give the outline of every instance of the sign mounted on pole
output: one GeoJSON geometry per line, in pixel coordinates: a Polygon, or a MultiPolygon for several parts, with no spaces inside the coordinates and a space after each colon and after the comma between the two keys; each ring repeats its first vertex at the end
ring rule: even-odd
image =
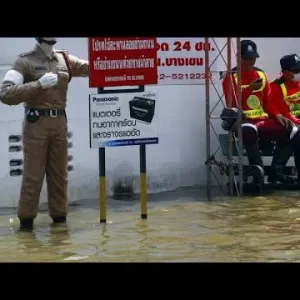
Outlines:
{"type": "Polygon", "coordinates": [[[157,58],[157,42],[155,37],[91,37],[88,42],[89,46],[89,58],[90,68],[89,85],[91,88],[124,86],[153,85],[158,83],[157,58]]]}
{"type": "Polygon", "coordinates": [[[155,91],[141,93],[107,94],[94,94],[90,95],[89,104],[90,136],[90,148],[109,147],[130,146],[152,144],[158,144],[159,140],[158,133],[158,97],[155,91]]]}

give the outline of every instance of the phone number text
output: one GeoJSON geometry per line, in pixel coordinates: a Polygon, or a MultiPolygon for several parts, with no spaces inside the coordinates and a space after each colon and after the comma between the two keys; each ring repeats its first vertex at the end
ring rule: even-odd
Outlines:
{"type": "MultiPolygon", "coordinates": [[[[169,79],[176,80],[197,80],[206,79],[206,77],[207,77],[205,73],[174,73],[169,75],[163,74],[159,74],[159,80],[165,80],[169,79]]],[[[212,74],[209,74],[207,78],[212,79],[212,74]]]]}

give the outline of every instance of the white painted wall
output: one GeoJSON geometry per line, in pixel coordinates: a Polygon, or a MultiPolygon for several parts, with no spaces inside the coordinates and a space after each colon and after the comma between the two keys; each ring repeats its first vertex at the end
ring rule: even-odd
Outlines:
{"type": "MultiPolygon", "coordinates": [[[[155,88],[159,93],[160,127],[160,144],[147,146],[148,171],[150,192],[157,192],[165,190],[171,190],[183,185],[205,184],[206,177],[205,156],[205,91],[204,86],[160,86],[155,88]]],[[[71,151],[74,157],[74,171],[69,173],[70,184],[69,189],[70,201],[86,198],[98,198],[98,151],[89,149],[88,112],[88,95],[97,91],[88,87],[88,79],[84,78],[79,79],[74,78],[70,84],[67,109],[69,121],[69,128],[73,133],[73,141],[74,147],[71,151]]],[[[21,178],[9,178],[9,170],[8,135],[21,133],[23,113],[23,106],[10,107],[0,103],[0,207],[15,207],[18,201],[21,178]]],[[[109,189],[109,194],[111,194],[110,186],[114,178],[131,176],[135,178],[135,190],[139,190],[138,176],[139,172],[139,147],[107,148],[107,174],[109,189]]],[[[258,44],[261,57],[258,63],[272,78],[279,69],[279,58],[284,54],[300,52],[300,39],[287,38],[283,39],[267,38],[253,38],[258,44]]],[[[35,42],[34,38],[0,38],[0,81],[18,54],[33,49],[35,42]]],[[[87,38],[60,38],[57,47],[68,49],[70,53],[79,57],[88,59],[87,38]]],[[[212,107],[218,99],[217,94],[212,92],[212,107]]],[[[46,201],[45,185],[41,197],[41,202],[46,201]]],[[[220,104],[214,114],[218,116],[222,107],[220,104]]],[[[225,39],[217,39],[218,44],[222,47],[225,39]]],[[[213,140],[212,150],[218,145],[212,134],[213,140]]],[[[219,119],[213,122],[218,130],[219,119]]],[[[222,69],[222,61],[218,60],[219,69],[222,69]]],[[[154,87],[147,87],[148,91],[154,87]]]]}

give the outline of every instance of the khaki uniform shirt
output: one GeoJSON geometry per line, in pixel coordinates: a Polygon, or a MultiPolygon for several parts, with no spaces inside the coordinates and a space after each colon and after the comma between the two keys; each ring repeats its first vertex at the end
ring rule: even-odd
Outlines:
{"type": "Polygon", "coordinates": [[[13,105],[17,105],[24,102],[25,107],[29,108],[46,109],[65,109],[67,100],[67,92],[70,75],[67,63],[61,51],[65,52],[69,59],[69,67],[73,77],[89,77],[89,65],[88,61],[78,59],[78,58],[68,54],[66,50],[55,50],[51,58],[47,57],[40,47],[36,44],[35,50],[21,54],[15,62],[12,69],[22,74],[24,78],[24,85],[17,86],[11,82],[5,81],[2,84],[0,90],[0,99],[4,104],[13,105]],[[58,75],[58,82],[56,86],[46,89],[42,89],[41,85],[38,79],[48,72],[52,72],[58,75]]]}

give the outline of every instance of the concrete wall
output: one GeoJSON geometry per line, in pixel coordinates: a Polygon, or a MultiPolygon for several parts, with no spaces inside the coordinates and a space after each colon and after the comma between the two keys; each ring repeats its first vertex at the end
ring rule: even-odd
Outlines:
{"type": "MultiPolygon", "coordinates": [[[[155,88],[158,92],[160,116],[159,120],[160,144],[147,146],[149,185],[150,192],[157,192],[165,190],[171,190],[183,185],[205,184],[205,129],[205,94],[204,86],[159,86],[155,88]]],[[[86,198],[97,198],[98,170],[98,151],[89,149],[88,112],[88,95],[97,91],[88,87],[88,79],[82,79],[74,78],[70,85],[67,110],[69,121],[69,130],[73,132],[73,141],[74,147],[70,151],[74,157],[74,171],[70,172],[70,183],[69,192],[71,201],[86,198]]],[[[11,178],[9,174],[8,160],[11,155],[8,151],[8,134],[21,134],[23,111],[22,105],[11,107],[0,104],[0,161],[1,165],[0,178],[0,207],[16,206],[18,200],[21,177],[11,178]]],[[[132,176],[135,183],[135,190],[139,191],[138,173],[139,175],[138,146],[107,149],[107,166],[108,186],[118,177],[132,176]]],[[[264,69],[272,79],[279,70],[279,58],[283,55],[289,53],[300,52],[300,39],[255,38],[261,55],[258,65],[264,69]]],[[[32,50],[36,41],[32,38],[0,38],[0,81],[18,54],[23,51],[32,50]]],[[[87,38],[60,38],[57,47],[68,49],[72,54],[87,59],[87,38]]],[[[217,93],[212,93],[211,107],[215,104],[218,98],[217,93]]],[[[45,186],[41,198],[42,202],[46,201],[45,186]]],[[[217,147],[216,138],[212,135],[213,141],[213,148],[217,147]]],[[[217,116],[222,106],[218,106],[214,114],[217,116]]],[[[219,131],[219,120],[215,120],[214,124],[219,131]]],[[[224,45],[224,39],[217,39],[220,45],[224,45]]],[[[222,63],[219,59],[218,64],[222,69],[222,63]]]]}

